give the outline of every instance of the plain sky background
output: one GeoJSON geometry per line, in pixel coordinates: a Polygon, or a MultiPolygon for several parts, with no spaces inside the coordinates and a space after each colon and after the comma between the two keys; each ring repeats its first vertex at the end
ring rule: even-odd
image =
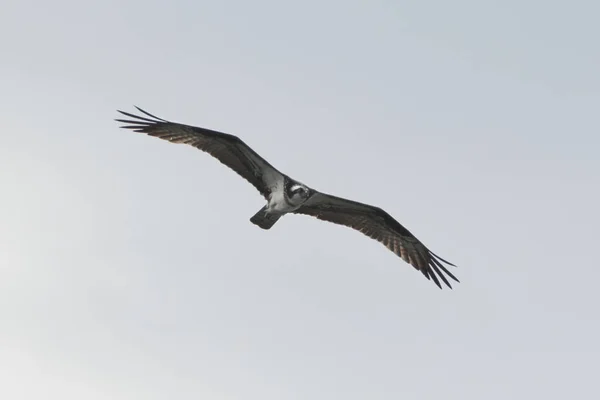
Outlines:
{"type": "Polygon", "coordinates": [[[0,15],[0,399],[440,399],[599,399],[600,313],[598,244],[600,217],[600,7],[596,1],[256,1],[2,1],[0,15]],[[459,265],[455,290],[441,290],[381,245],[352,230],[302,216],[287,216],[268,232],[255,227],[248,220],[265,202],[255,189],[206,153],[118,129],[116,108],[132,111],[134,103],[163,118],[237,134],[283,172],[317,189],[384,207],[439,255],[459,265]]]}

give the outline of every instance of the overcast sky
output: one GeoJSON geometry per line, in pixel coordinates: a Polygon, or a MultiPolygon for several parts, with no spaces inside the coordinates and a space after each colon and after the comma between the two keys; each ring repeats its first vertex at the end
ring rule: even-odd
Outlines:
{"type": "Polygon", "coordinates": [[[600,24],[600,6],[594,1],[505,0],[501,1],[172,1],[2,1],[0,17],[0,399],[258,399],[596,399],[600,351],[598,229],[600,222],[600,24]],[[380,244],[354,231],[304,216],[286,216],[267,232],[248,222],[265,201],[253,187],[208,155],[188,146],[175,145],[118,128],[116,108],[132,112],[134,103],[163,118],[236,134],[282,171],[316,189],[379,206],[387,210],[436,253],[460,266],[452,270],[462,282],[452,290],[441,290],[380,244]]]}

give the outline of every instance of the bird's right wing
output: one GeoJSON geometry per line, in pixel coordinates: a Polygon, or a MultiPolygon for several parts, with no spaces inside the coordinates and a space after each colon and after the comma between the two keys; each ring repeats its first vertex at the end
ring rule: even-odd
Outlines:
{"type": "Polygon", "coordinates": [[[120,113],[132,119],[116,119],[116,121],[129,124],[121,127],[163,139],[173,143],[180,143],[190,145],[208,153],[236,172],[258,189],[263,196],[268,199],[272,189],[282,174],[247,145],[239,138],[233,135],[203,128],[171,122],[157,117],[137,107],[136,108],[146,116],[136,115],[119,110],[120,113]]]}

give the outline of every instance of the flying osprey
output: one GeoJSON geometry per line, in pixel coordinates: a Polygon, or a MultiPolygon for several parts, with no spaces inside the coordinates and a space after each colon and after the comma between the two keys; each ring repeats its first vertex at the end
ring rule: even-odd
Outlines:
{"type": "Polygon", "coordinates": [[[115,119],[127,125],[121,127],[176,143],[188,144],[208,153],[249,181],[267,199],[267,204],[256,213],[249,221],[263,229],[269,229],[286,213],[306,214],[323,220],[353,228],[380,242],[393,252],[422,273],[427,279],[431,279],[441,288],[440,279],[451,288],[445,274],[455,281],[460,282],[443,264],[454,265],[434,254],[410,232],[381,208],[322,193],[292,179],[275,168],[237,137],[230,134],[172,122],[157,117],[137,107],[145,116],[136,115],[118,110],[122,114],[132,119],[115,119]]]}

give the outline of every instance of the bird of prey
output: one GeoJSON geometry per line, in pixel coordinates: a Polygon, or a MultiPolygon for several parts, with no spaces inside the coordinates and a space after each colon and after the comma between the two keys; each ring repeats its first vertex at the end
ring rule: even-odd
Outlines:
{"type": "Polygon", "coordinates": [[[204,128],[167,121],[136,107],[144,115],[136,115],[118,110],[129,119],[115,119],[125,125],[121,127],[172,142],[190,145],[210,154],[249,182],[263,195],[268,203],[249,219],[254,224],[263,229],[268,230],[284,215],[288,213],[303,214],[352,228],[380,242],[441,288],[440,280],[451,289],[447,276],[456,282],[460,282],[443,264],[454,265],[433,253],[408,230],[381,208],[334,196],[313,189],[279,171],[258,154],[237,136],[204,128]]]}

